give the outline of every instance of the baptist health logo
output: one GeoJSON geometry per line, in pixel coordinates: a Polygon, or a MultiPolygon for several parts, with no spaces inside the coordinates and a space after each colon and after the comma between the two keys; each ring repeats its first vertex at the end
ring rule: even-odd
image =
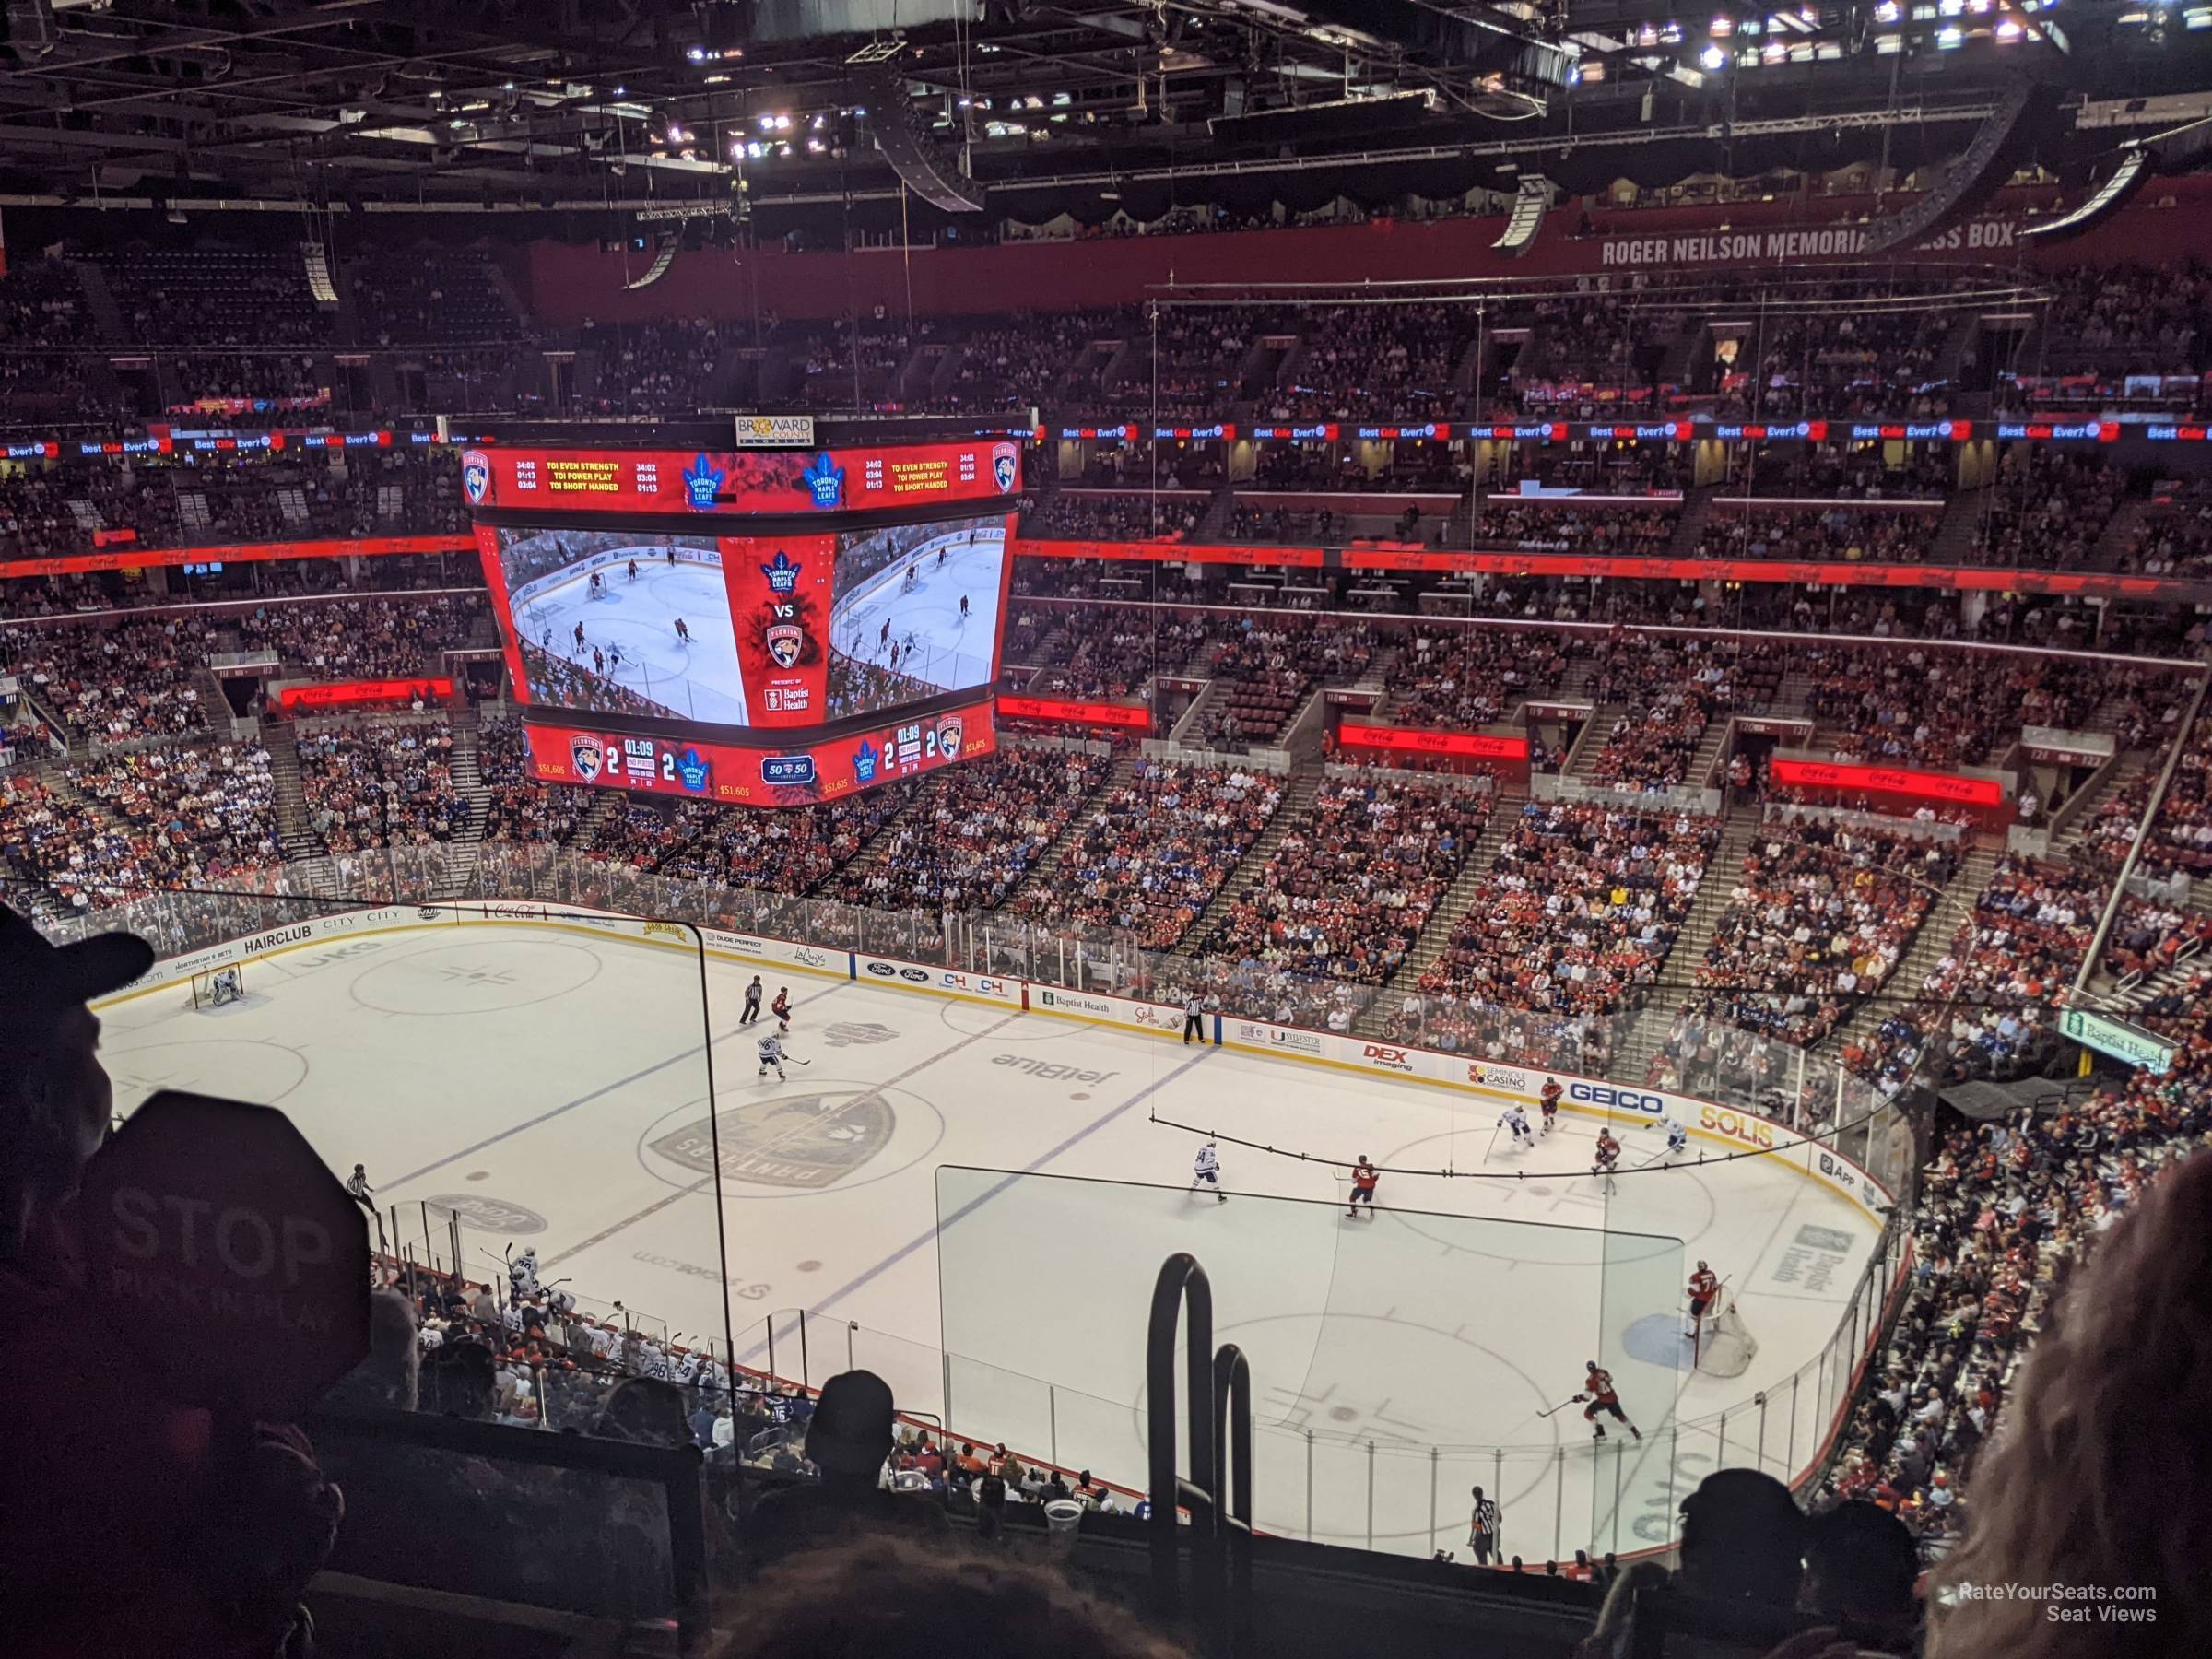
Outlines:
{"type": "Polygon", "coordinates": [[[727,475],[713,465],[709,457],[701,451],[681,474],[687,504],[695,511],[711,511],[716,506],[716,498],[727,475]]]}
{"type": "Polygon", "coordinates": [[[821,452],[802,474],[802,479],[815,506],[821,509],[833,509],[841,506],[845,481],[845,472],[828,452],[821,452]]]}
{"type": "Polygon", "coordinates": [[[792,560],[786,550],[779,549],[771,561],[759,567],[773,594],[786,597],[794,592],[796,582],[804,570],[803,564],[792,560]]]}

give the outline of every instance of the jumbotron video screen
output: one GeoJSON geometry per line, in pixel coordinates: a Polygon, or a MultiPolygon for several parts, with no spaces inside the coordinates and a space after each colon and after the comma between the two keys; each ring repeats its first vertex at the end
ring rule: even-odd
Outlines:
{"type": "Polygon", "coordinates": [[[991,704],[1010,567],[1011,498],[1020,483],[1018,449],[1005,441],[862,451],[677,455],[640,451],[470,452],[463,477],[538,778],[767,806],[817,802],[994,749],[991,704]]]}

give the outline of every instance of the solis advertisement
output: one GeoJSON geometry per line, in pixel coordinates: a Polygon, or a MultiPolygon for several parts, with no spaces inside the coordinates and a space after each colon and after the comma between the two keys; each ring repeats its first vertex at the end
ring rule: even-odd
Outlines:
{"type": "Polygon", "coordinates": [[[986,756],[997,747],[990,703],[986,699],[971,707],[892,722],[861,733],[817,742],[759,747],[541,724],[525,726],[535,773],[543,781],[598,785],[760,807],[789,807],[824,802],[956,761],[986,756]]]}
{"type": "Polygon", "coordinates": [[[505,636],[510,674],[532,717],[579,738],[581,750],[533,740],[540,777],[751,801],[816,800],[959,757],[977,721],[943,712],[957,693],[987,694],[995,677],[1010,560],[1006,503],[970,513],[935,504],[969,493],[978,467],[989,496],[1018,479],[1018,457],[995,457],[988,445],[918,445],[900,450],[726,455],[745,478],[717,473],[717,512],[724,493],[782,524],[773,535],[749,530],[744,516],[683,520],[641,515],[641,488],[658,486],[651,453],[500,452],[500,468],[465,475],[472,500],[498,494],[497,474],[549,492],[557,477],[567,511],[605,506],[606,520],[545,524],[493,508],[476,526],[480,559],[505,636]],[[865,506],[914,494],[921,522],[882,524],[825,514],[818,530],[792,524],[772,463],[801,464],[791,478],[836,468],[841,456],[859,471],[856,485],[839,473],[838,502],[865,506]],[[856,750],[841,734],[917,709],[913,734],[856,750]],[[787,734],[782,775],[748,777],[756,732],[787,734]],[[690,788],[701,767],[718,778],[714,788],[690,788]]]}

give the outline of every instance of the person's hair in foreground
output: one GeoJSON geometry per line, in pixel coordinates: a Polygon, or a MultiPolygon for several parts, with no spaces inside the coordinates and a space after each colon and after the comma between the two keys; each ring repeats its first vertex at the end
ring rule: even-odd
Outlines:
{"type": "Polygon", "coordinates": [[[1931,1600],[1930,1656],[2001,1654],[2015,1659],[2125,1653],[2140,1659],[2212,1653],[2212,1599],[2205,1569],[2212,1558],[2212,1419],[2201,1407],[2212,1385],[2212,1155],[2201,1151],[2150,1185],[2077,1270],[2006,1401],[1998,1433],[1977,1463],[1964,1541],[1947,1561],[1931,1600]],[[2047,1589],[2077,1593],[2063,1606],[2081,1618],[2054,1618],[2047,1589]],[[1981,1586],[2022,1586],[2003,1597],[1969,1594],[1981,1586]],[[2150,1617],[2115,1621],[2104,1609],[2132,1610],[2150,1617]]]}
{"type": "Polygon", "coordinates": [[[764,1573],[733,1609],[735,1628],[712,1659],[1189,1659],[1185,1650],[1147,1631],[1132,1615],[1079,1590],[1053,1570],[994,1556],[981,1557],[878,1535],[852,1544],[797,1555],[764,1573]]]}

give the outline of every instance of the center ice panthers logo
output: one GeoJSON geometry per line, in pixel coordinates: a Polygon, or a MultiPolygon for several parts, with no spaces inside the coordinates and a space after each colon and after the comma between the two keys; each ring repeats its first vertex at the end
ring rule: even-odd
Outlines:
{"type": "Polygon", "coordinates": [[[725,477],[725,474],[715,466],[702,451],[695,458],[694,462],[681,473],[688,505],[695,511],[710,511],[714,508],[716,496],[725,477]]]}
{"type": "Polygon", "coordinates": [[[993,475],[996,487],[1001,493],[1009,493],[1015,488],[1018,472],[1018,449],[1013,443],[999,443],[994,447],[992,457],[993,475]]]}
{"type": "Polygon", "coordinates": [[[490,488],[490,470],[488,457],[479,451],[465,452],[462,459],[462,479],[465,496],[470,506],[480,505],[485,500],[490,488]]]}
{"type": "Polygon", "coordinates": [[[596,735],[578,734],[571,738],[571,760],[580,778],[586,783],[594,782],[600,773],[604,761],[604,743],[596,735]]]}
{"type": "Polygon", "coordinates": [[[846,474],[828,452],[821,452],[801,475],[815,507],[834,510],[841,504],[846,474]]]}

